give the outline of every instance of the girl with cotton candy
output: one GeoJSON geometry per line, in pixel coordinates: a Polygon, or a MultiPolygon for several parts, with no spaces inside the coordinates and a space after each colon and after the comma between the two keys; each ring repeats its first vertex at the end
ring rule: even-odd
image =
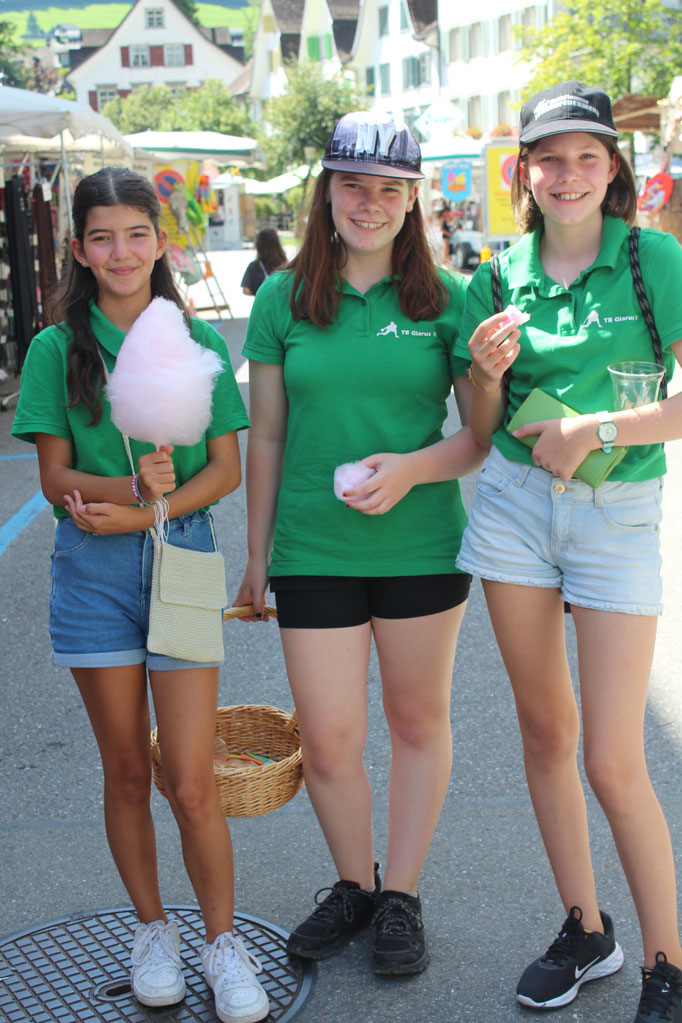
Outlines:
{"type": "MultiPolygon", "coordinates": [[[[665,456],[661,442],[682,436],[682,395],[615,412],[608,364],[623,360],[661,360],[668,377],[682,360],[682,314],[679,302],[670,300],[682,283],[682,248],[672,235],[642,229],[637,263],[630,252],[637,204],[633,174],[619,147],[609,98],[603,90],[568,80],[529,99],[521,109],[520,146],[512,184],[512,202],[523,237],[498,257],[502,298],[529,315],[516,344],[478,336],[456,347],[463,356],[469,348],[475,390],[469,422],[480,444],[493,446],[483,468],[457,564],[481,577],[494,629],[516,699],[529,789],[565,917],[555,941],[524,970],[517,987],[518,1002],[534,1010],[570,1004],[584,983],[615,973],[624,961],[614,922],[598,901],[590,853],[588,814],[578,764],[580,717],[569,670],[564,633],[564,601],[570,605],[577,638],[585,773],[610,825],[642,930],[644,972],[636,1023],[682,1023],[682,968],[674,861],[668,829],[646,770],[643,724],[661,594],[659,527],[665,456]],[[580,415],[529,423],[509,433],[510,419],[536,387],[580,415]],[[573,475],[586,457],[601,448],[609,455],[614,444],[628,447],[622,459],[596,489],[573,475]],[[662,350],[655,348],[635,286],[640,274],[662,350]],[[507,403],[500,384],[511,366],[507,403]],[[522,441],[537,436],[532,450],[522,441]]],[[[490,263],[477,269],[468,292],[462,335],[493,308],[490,263]]],[[[526,935],[533,909],[521,904],[515,931],[526,935]]],[[[545,943],[540,932],[529,947],[545,943]]]]}
{"type": "MultiPolygon", "coordinates": [[[[329,140],[315,189],[302,248],[289,267],[270,276],[259,289],[249,322],[244,354],[250,359],[251,429],[247,462],[249,561],[236,601],[262,611],[268,580],[276,595],[279,626],[300,728],[306,784],[338,875],[329,893],[288,938],[290,954],[318,960],[335,954],[362,928],[373,923],[373,970],[386,975],[418,973],[429,963],[417,885],[447,788],[452,758],[449,706],[455,649],[469,587],[469,576],[454,569],[465,516],[457,478],[475,469],[484,455],[466,426],[443,440],[446,400],[452,388],[465,421],[471,393],[464,360],[452,359],[467,284],[465,277],[436,269],[431,258],[418,199],[421,155],[409,129],[385,115],[357,112],[342,117],[329,140]],[[371,788],[363,760],[367,723],[367,675],[372,638],[379,656],[385,711],[391,736],[391,777],[388,798],[389,835],[382,883],[373,845],[371,788]]],[[[519,337],[498,313],[481,332],[519,337]]],[[[320,864],[320,881],[329,868],[320,864]]]]}
{"type": "Polygon", "coordinates": [[[57,521],[52,568],[50,623],[54,663],[70,668],[88,712],[103,763],[105,825],[113,858],[139,918],[132,942],[131,984],[134,995],[144,1005],[159,1007],[181,1002],[186,990],[177,924],[164,911],[157,874],[155,836],[149,801],[151,785],[149,685],[154,703],[167,793],[180,830],[185,864],[204,919],[207,940],[200,953],[206,979],[214,993],[218,1018],[229,1023],[252,1023],[268,1015],[268,999],[257,978],[258,962],[233,932],[233,864],[229,832],[217,798],[212,763],[219,671],[218,663],[193,663],[146,650],[155,522],[172,545],[202,552],[215,549],[209,508],[241,483],[237,431],[249,425],[223,339],[206,322],[188,318],[165,255],[166,235],[159,227],[160,203],[149,181],[124,168],[105,168],[79,182],[73,198],[73,237],[59,301],[63,321],[34,337],[23,369],[21,394],[12,433],[36,444],[43,492],[53,506],[57,521]],[[125,436],[137,471],[130,472],[125,436]]]}

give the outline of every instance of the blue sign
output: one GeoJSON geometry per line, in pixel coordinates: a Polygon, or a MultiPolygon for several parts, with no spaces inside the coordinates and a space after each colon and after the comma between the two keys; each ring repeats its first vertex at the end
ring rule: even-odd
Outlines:
{"type": "Polygon", "coordinates": [[[472,193],[472,160],[461,159],[444,164],[442,168],[442,193],[445,200],[451,202],[460,202],[469,198],[472,193]]]}

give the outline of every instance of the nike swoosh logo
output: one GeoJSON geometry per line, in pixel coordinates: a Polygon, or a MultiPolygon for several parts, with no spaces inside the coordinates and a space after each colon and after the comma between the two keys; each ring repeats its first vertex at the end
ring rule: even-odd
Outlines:
{"type": "Polygon", "coordinates": [[[590,969],[592,965],[593,965],[598,961],[600,957],[598,955],[594,960],[589,963],[584,967],[580,970],[576,965],[574,973],[575,979],[578,980],[583,976],[586,971],[590,969]]]}

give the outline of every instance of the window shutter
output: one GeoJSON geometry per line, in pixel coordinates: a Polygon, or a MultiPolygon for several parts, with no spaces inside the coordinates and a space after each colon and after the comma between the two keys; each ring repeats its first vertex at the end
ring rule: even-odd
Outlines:
{"type": "Polygon", "coordinates": [[[128,46],[121,46],[121,61],[122,67],[130,67],[130,52],[128,46]]]}
{"type": "Polygon", "coordinates": [[[163,46],[159,45],[153,45],[149,47],[150,61],[150,66],[155,67],[164,66],[164,59],[163,46]]]}
{"type": "Polygon", "coordinates": [[[98,107],[97,90],[91,90],[88,94],[89,100],[89,104],[93,110],[98,111],[98,107]]]}
{"type": "Polygon", "coordinates": [[[184,44],[184,51],[185,65],[189,66],[193,65],[193,49],[192,44],[184,44]]]}

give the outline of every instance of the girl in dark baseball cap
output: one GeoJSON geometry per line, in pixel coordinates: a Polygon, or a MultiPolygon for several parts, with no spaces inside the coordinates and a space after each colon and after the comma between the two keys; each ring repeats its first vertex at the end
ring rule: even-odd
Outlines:
{"type": "MultiPolygon", "coordinates": [[[[300,726],[306,784],[339,876],[331,888],[318,891],[314,911],[290,933],[288,952],[309,959],[325,959],[342,949],[356,932],[372,923],[374,972],[390,975],[420,973],[429,963],[417,884],[447,789],[452,753],[449,702],[456,642],[471,578],[454,567],[465,517],[457,478],[477,467],[483,455],[466,427],[443,440],[446,400],[453,385],[465,421],[470,395],[464,360],[451,358],[465,299],[466,278],[434,267],[416,194],[422,171],[419,147],[408,127],[385,115],[356,111],[341,118],[327,143],[299,254],[284,271],[272,274],[259,288],[249,322],[244,354],[250,359],[251,421],[247,469],[250,560],[236,601],[262,610],[267,581],[275,592],[284,653],[300,726]],[[372,638],[378,651],[384,706],[392,743],[389,801],[388,846],[382,887],[374,857],[371,787],[363,759],[367,728],[367,671],[372,638]],[[333,488],[335,469],[348,464],[367,481],[333,488]]],[[[513,328],[497,331],[499,341],[513,328]]]]}
{"type": "Polygon", "coordinates": [[[615,973],[624,962],[611,917],[599,908],[591,861],[586,808],[577,759],[580,719],[565,649],[564,602],[570,605],[577,635],[585,773],[611,827],[641,925],[644,949],[643,987],[634,1023],[682,1023],[682,967],[673,854],[667,826],[648,776],[644,752],[643,719],[661,597],[659,534],[661,479],[666,467],[662,442],[682,436],[682,395],[654,400],[635,408],[615,402],[608,366],[620,361],[660,363],[660,376],[671,376],[676,361],[682,363],[682,311],[671,299],[682,283],[682,250],[674,237],[654,230],[631,231],[637,208],[633,174],[618,147],[610,100],[603,90],[568,80],[529,99],[521,109],[519,155],[513,177],[511,199],[523,236],[494,262],[481,265],[471,282],[457,349],[463,355],[467,329],[493,309],[492,279],[497,265],[502,304],[511,302],[527,315],[518,343],[474,336],[469,344],[475,387],[470,424],[480,445],[490,444],[457,565],[481,577],[493,624],[514,693],[523,741],[526,772],[534,808],[566,915],[556,941],[524,971],[516,990],[520,1004],[535,1009],[557,1008],[573,1001],[583,983],[615,973]],[[577,415],[533,422],[509,432],[510,420],[532,393],[543,400],[557,399],[577,415]],[[606,481],[592,485],[584,481],[584,459],[597,451],[604,460],[618,453],[606,481]]]}

